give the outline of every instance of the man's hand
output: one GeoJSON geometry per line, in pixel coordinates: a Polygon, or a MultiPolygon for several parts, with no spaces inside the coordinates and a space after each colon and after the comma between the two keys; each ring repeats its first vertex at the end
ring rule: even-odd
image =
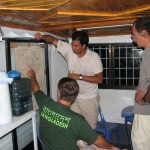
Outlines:
{"type": "Polygon", "coordinates": [[[143,105],[145,104],[144,99],[143,100],[145,93],[144,92],[138,89],[136,92],[135,96],[135,100],[138,104],[143,105]]]}
{"type": "Polygon", "coordinates": [[[35,34],[35,37],[38,41],[44,38],[42,38],[43,35],[39,32],[35,34]]]}
{"type": "Polygon", "coordinates": [[[27,73],[28,77],[32,78],[36,78],[35,72],[29,65],[29,69],[27,73]]]}
{"type": "Polygon", "coordinates": [[[99,135],[95,141],[94,144],[99,148],[113,150],[121,150],[119,148],[107,142],[104,138],[104,137],[99,135]]]}

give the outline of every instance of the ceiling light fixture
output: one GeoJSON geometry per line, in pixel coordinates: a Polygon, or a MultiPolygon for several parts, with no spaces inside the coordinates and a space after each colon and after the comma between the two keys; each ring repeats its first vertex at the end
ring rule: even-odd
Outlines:
{"type": "Polygon", "coordinates": [[[120,25],[116,25],[106,26],[92,27],[83,28],[79,28],[75,29],[78,31],[85,30],[89,30],[92,29],[90,30],[95,29],[99,29],[112,28],[120,27],[131,26],[131,24],[124,24],[120,25]]]}

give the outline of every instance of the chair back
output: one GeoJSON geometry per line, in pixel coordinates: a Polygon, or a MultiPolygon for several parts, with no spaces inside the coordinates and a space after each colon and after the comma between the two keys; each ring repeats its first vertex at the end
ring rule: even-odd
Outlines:
{"type": "Polygon", "coordinates": [[[101,122],[106,122],[102,112],[100,106],[99,108],[99,112],[101,120],[101,122]]]}

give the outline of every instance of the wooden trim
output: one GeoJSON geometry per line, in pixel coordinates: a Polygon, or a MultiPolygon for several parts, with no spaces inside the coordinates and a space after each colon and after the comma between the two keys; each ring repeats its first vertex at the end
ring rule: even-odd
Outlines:
{"type": "Polygon", "coordinates": [[[77,16],[90,16],[105,17],[116,17],[120,16],[124,15],[122,16],[129,14],[135,13],[148,10],[150,9],[150,5],[148,4],[149,5],[145,5],[137,7],[130,9],[128,9],[124,11],[118,11],[113,13],[111,12],[107,12],[103,11],[99,12],[89,11],[85,12],[87,11],[71,11],[69,10],[70,11],[64,10],[60,10],[58,11],[58,15],[62,15],[77,16]]]}

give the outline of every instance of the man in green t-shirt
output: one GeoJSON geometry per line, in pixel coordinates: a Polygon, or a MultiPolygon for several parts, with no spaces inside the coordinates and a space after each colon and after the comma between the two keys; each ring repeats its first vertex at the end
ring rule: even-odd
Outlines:
{"type": "MultiPolygon", "coordinates": [[[[120,149],[108,143],[103,137],[96,134],[87,122],[83,116],[72,111],[70,108],[71,105],[78,95],[79,89],[78,83],[75,80],[68,77],[63,78],[59,81],[58,86],[58,102],[56,102],[49,97],[44,94],[40,89],[39,85],[36,79],[36,76],[34,71],[31,67],[28,72],[28,76],[29,76],[31,80],[32,90],[38,103],[40,116],[40,125],[39,129],[40,133],[40,137],[44,150],[77,150],[82,149],[82,145],[77,146],[77,142],[78,140],[82,140],[86,142],[88,144],[87,147],[92,149],[89,145],[93,144],[100,148],[102,148],[114,150],[118,150],[120,149]]],[[[86,147],[83,148],[86,149],[86,147]]]]}

